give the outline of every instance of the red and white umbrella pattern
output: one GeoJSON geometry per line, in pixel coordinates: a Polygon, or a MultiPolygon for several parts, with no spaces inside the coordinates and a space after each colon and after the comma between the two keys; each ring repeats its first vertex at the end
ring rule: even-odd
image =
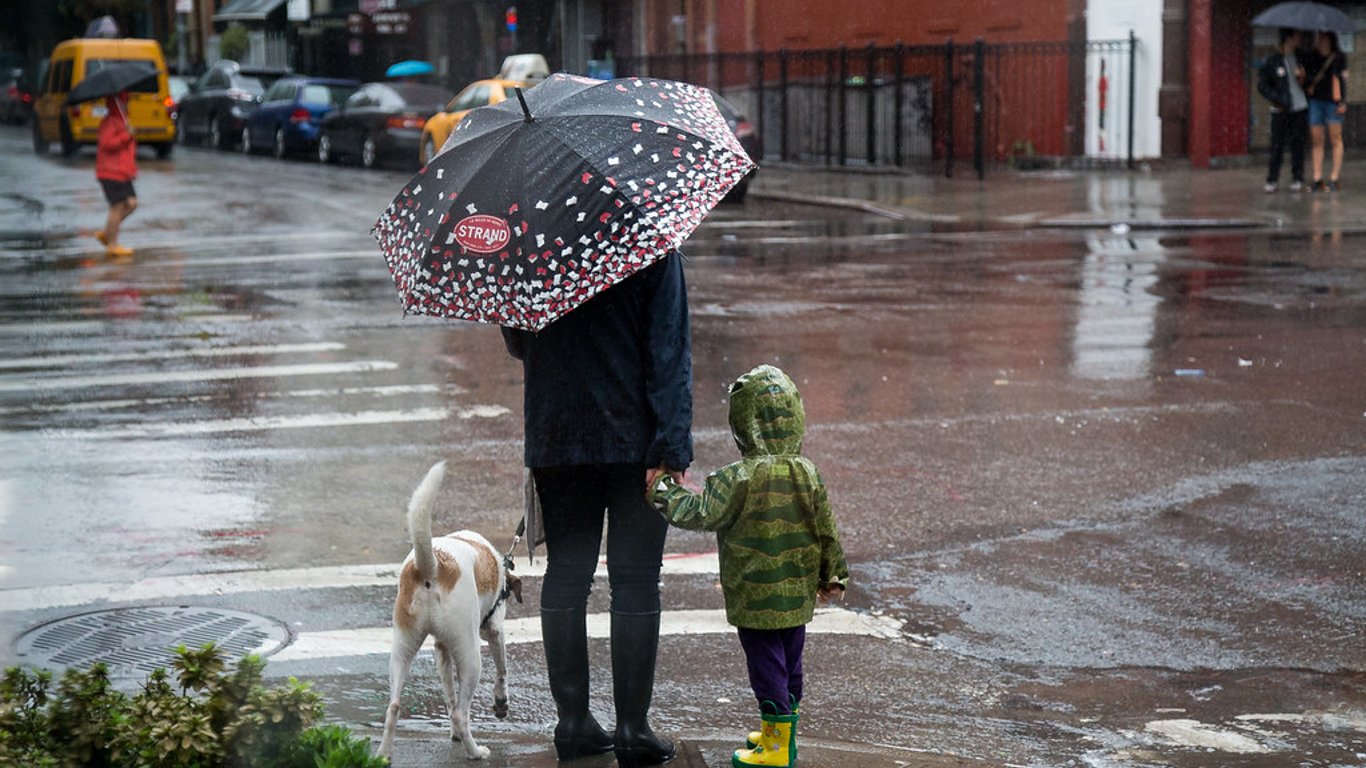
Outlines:
{"type": "Polygon", "coordinates": [[[707,89],[652,77],[601,81],[558,73],[525,93],[525,107],[516,99],[473,111],[461,122],[440,154],[408,182],[373,228],[407,313],[466,319],[537,331],[607,288],[679,247],[709,212],[754,165],[728,127],[707,89]]]}

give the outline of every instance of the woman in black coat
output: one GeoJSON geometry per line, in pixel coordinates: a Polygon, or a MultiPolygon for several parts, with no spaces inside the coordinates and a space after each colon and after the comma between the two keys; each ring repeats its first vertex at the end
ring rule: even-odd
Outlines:
{"type": "Polygon", "coordinates": [[[523,362],[525,381],[525,463],[532,471],[542,507],[548,563],[541,596],[541,621],[550,687],[560,715],[553,739],[561,761],[614,750],[622,768],[660,763],[674,757],[673,744],[652,734],[648,721],[658,643],[660,610],[659,580],[667,522],[645,502],[645,490],[661,472],[680,479],[692,460],[690,331],[681,256],[675,251],[535,333],[504,329],[508,351],[523,362]],[[611,650],[617,724],[610,737],[590,714],[586,611],[601,544],[605,512],[607,527],[607,553],[611,606],[611,650]]]}

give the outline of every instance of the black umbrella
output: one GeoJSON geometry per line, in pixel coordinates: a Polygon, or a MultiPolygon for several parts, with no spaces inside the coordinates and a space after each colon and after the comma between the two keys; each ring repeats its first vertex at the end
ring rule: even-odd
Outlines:
{"type": "Polygon", "coordinates": [[[1283,27],[1296,29],[1334,32],[1340,36],[1353,34],[1355,27],[1351,19],[1342,11],[1334,7],[1317,2],[1303,1],[1277,3],[1252,19],[1253,26],[1270,27],[1283,27]]]}
{"type": "Polygon", "coordinates": [[[515,99],[473,111],[461,121],[440,154],[412,178],[376,223],[373,232],[385,255],[406,312],[464,319],[537,330],[679,246],[723,196],[754,167],[705,88],[654,78],[631,78],[603,81],[557,73],[515,99]]]}
{"type": "Polygon", "coordinates": [[[108,64],[81,80],[68,94],[66,102],[72,104],[99,99],[130,90],[158,76],[159,71],[155,64],[144,60],[128,60],[108,64]]]}

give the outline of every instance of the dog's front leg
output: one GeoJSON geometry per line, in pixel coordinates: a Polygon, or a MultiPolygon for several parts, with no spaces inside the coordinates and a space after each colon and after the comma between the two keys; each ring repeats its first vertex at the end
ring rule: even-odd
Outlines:
{"type": "Polygon", "coordinates": [[[481,631],[481,637],[488,643],[495,667],[495,679],[493,689],[494,700],[493,709],[495,716],[500,719],[506,718],[509,711],[506,687],[506,643],[503,622],[504,609],[500,607],[496,614],[481,631]]]}

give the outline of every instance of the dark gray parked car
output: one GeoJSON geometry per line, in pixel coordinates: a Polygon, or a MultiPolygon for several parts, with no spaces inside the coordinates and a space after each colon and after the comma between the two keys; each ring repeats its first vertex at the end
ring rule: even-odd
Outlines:
{"type": "Polygon", "coordinates": [[[180,99],[177,105],[177,138],[184,143],[202,143],[217,149],[229,149],[236,146],[249,115],[257,109],[260,98],[268,87],[281,77],[288,74],[289,70],[244,68],[234,61],[222,60],[216,62],[192,85],[191,90],[180,99]]]}

